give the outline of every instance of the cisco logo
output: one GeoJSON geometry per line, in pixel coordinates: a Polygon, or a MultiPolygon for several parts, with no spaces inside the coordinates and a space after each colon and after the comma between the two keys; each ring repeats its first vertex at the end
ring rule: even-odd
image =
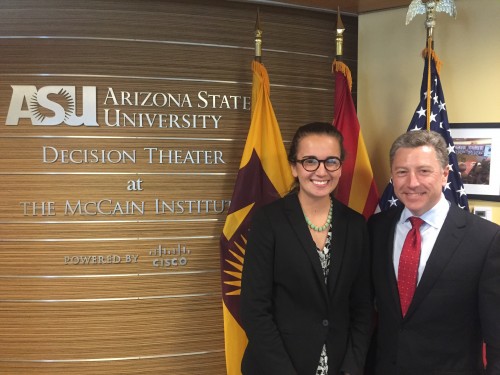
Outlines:
{"type": "Polygon", "coordinates": [[[97,122],[96,99],[96,94],[97,90],[95,86],[83,86],[80,99],[82,103],[77,103],[76,89],[75,86],[46,86],[38,89],[33,85],[11,85],[12,89],[12,95],[6,120],[6,125],[18,125],[21,119],[28,119],[32,125],[53,126],[65,124],[71,126],[99,126],[97,122]]]}

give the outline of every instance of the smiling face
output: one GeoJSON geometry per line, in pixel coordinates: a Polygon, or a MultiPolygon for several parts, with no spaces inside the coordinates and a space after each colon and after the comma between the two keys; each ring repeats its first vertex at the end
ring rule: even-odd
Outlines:
{"type": "MultiPolygon", "coordinates": [[[[291,163],[291,168],[293,176],[298,180],[299,186],[299,196],[315,199],[327,197],[337,186],[341,173],[341,169],[333,172],[326,170],[324,163],[320,163],[319,167],[316,171],[310,172],[306,171],[298,161],[297,163],[291,163]]],[[[324,160],[330,157],[336,157],[340,159],[341,151],[339,142],[335,137],[325,134],[309,134],[300,139],[297,149],[296,160],[301,160],[307,157],[314,157],[320,160],[324,160]]]]}
{"type": "Polygon", "coordinates": [[[447,183],[448,169],[442,167],[438,160],[435,149],[431,146],[421,146],[412,148],[403,147],[398,149],[395,153],[391,168],[391,174],[395,193],[402,203],[411,211],[413,215],[420,216],[437,204],[440,199],[443,186],[447,183]]]}

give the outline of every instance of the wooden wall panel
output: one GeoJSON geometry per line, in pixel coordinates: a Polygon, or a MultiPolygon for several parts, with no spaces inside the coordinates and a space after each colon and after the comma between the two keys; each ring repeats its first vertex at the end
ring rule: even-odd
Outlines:
{"type": "MultiPolygon", "coordinates": [[[[15,275],[19,278],[62,277],[73,278],[86,280],[85,276],[92,277],[106,276],[119,282],[126,277],[138,277],[155,276],[192,274],[196,276],[200,273],[208,273],[217,278],[219,271],[219,259],[217,255],[218,235],[222,229],[222,224],[212,224],[206,232],[196,230],[196,236],[177,236],[171,222],[164,222],[163,227],[169,228],[170,235],[164,234],[160,237],[143,239],[133,237],[102,240],[94,238],[88,240],[72,237],[67,240],[34,240],[24,237],[22,241],[15,239],[9,240],[8,236],[2,233],[4,241],[0,243],[0,273],[3,277],[15,275]],[[183,257],[188,262],[182,267],[167,263],[166,260],[183,257]],[[159,255],[157,251],[159,247],[171,250],[171,255],[165,254],[159,255]],[[126,262],[127,256],[140,255],[137,262],[126,262]],[[89,258],[99,255],[106,257],[102,260],[89,258]],[[95,267],[86,267],[86,263],[95,264],[95,267]],[[170,246],[165,245],[167,240],[170,246]],[[185,247],[189,252],[184,252],[185,247]]],[[[35,231],[40,226],[26,226],[26,231],[35,231]]],[[[57,226],[49,225],[55,228],[56,234],[61,231],[57,226]]],[[[157,230],[153,233],[157,234],[162,230],[157,230]]],[[[5,278],[2,282],[11,282],[5,278]]],[[[178,224],[177,229],[184,227],[178,224]]],[[[141,236],[145,232],[140,231],[141,236]]],[[[196,222],[195,227],[200,225],[196,222]]]]}
{"type": "Polygon", "coordinates": [[[157,137],[142,139],[135,137],[123,139],[119,138],[53,138],[49,139],[32,137],[27,139],[4,138],[0,143],[0,148],[5,151],[5,156],[0,159],[0,169],[6,172],[36,172],[69,173],[73,172],[88,173],[110,173],[135,174],[141,171],[146,171],[152,174],[183,172],[200,173],[221,173],[227,170],[237,170],[240,164],[236,159],[241,153],[242,143],[233,141],[217,139],[212,140],[208,139],[198,140],[192,143],[182,141],[180,137],[164,137],[157,137]],[[19,144],[23,145],[24,149],[19,153],[19,144]]]}
{"type": "MultiPolygon", "coordinates": [[[[220,273],[219,242],[250,121],[251,63],[254,53],[254,29],[257,5],[230,1],[110,0],[106,1],[6,0],[0,12],[0,188],[0,373],[15,374],[221,374],[225,371],[220,273]],[[82,106],[94,103],[96,126],[69,124],[70,108],[74,104],[76,117],[88,112],[82,106]],[[13,124],[9,114],[12,98],[22,92],[22,117],[13,124]],[[36,125],[33,116],[47,120],[61,113],[67,117],[52,125],[36,125]],[[43,103],[44,91],[54,86],[64,91],[48,93],[43,103]],[[95,88],[95,99],[85,93],[82,87],[95,88]],[[85,162],[82,149],[92,154],[85,162]],[[127,162],[117,162],[120,154],[127,162]]],[[[334,84],[331,69],[335,45],[335,14],[260,5],[261,27],[263,31],[263,61],[270,75],[272,101],[286,146],[298,126],[311,121],[331,121],[333,117],[334,84]]],[[[344,17],[345,31],[344,59],[352,71],[356,98],[357,18],[344,17]]]]}
{"type": "Polygon", "coordinates": [[[2,369],[9,374],[63,375],[76,373],[81,374],[103,375],[116,374],[136,374],[147,375],[170,374],[182,375],[205,374],[223,374],[225,365],[224,358],[220,351],[212,351],[208,352],[191,353],[183,356],[172,355],[172,356],[149,357],[124,359],[117,359],[106,361],[84,361],[78,362],[69,360],[66,362],[62,361],[49,363],[45,362],[17,362],[19,361],[7,362],[2,365],[2,369]]]}
{"type": "Polygon", "coordinates": [[[3,359],[17,359],[21,356],[27,360],[51,359],[58,360],[83,359],[106,359],[148,357],[160,357],[166,354],[182,356],[189,353],[212,352],[223,347],[220,331],[222,319],[217,306],[220,300],[218,296],[195,295],[182,298],[171,298],[122,301],[90,301],[39,303],[20,302],[16,303],[3,303],[1,316],[12,323],[1,332],[3,345],[2,354],[3,359]],[[190,306],[186,307],[189,300],[190,306]]]}

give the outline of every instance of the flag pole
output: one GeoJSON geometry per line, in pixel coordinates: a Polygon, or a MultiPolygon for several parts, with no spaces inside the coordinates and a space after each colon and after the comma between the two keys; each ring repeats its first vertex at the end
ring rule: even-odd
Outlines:
{"type": "MultiPolygon", "coordinates": [[[[427,39],[426,48],[424,51],[424,58],[427,58],[428,74],[427,78],[426,103],[427,116],[426,119],[426,127],[427,131],[430,131],[430,118],[431,100],[430,96],[431,92],[431,61],[433,58],[437,60],[434,54],[433,47],[433,31],[436,24],[435,12],[445,12],[456,18],[456,8],[454,0],[411,0],[406,17],[406,26],[418,14],[426,14],[426,19],[425,24],[427,31],[427,39]]],[[[439,70],[438,61],[436,61],[436,69],[439,70]]]]}
{"type": "Polygon", "coordinates": [[[426,55],[427,61],[428,70],[427,79],[427,84],[426,111],[427,109],[426,127],[427,131],[430,131],[431,107],[431,63],[433,48],[433,32],[435,25],[435,5],[436,5],[434,1],[429,1],[425,3],[426,11],[426,21],[425,23],[427,31],[427,57],[426,55]]]}
{"type": "Polygon", "coordinates": [[[332,64],[332,72],[335,80],[334,103],[334,117],[332,125],[343,135],[343,146],[349,156],[343,161],[342,170],[342,177],[335,191],[335,196],[337,200],[361,214],[367,219],[377,210],[378,195],[369,158],[362,134],[352,95],[352,75],[348,66],[342,61],[343,51],[343,35],[345,28],[341,18],[340,10],[338,6],[336,32],[336,56],[332,64]]]}
{"type": "Polygon", "coordinates": [[[433,43],[432,36],[428,36],[427,43],[427,64],[428,68],[427,81],[427,87],[426,108],[427,112],[426,123],[426,127],[427,131],[430,131],[430,123],[431,115],[430,117],[431,109],[431,62],[433,47],[433,43]]]}
{"type": "Polygon", "coordinates": [[[340,13],[340,9],[338,6],[337,16],[336,37],[336,60],[342,61],[343,49],[343,33],[345,30],[345,28],[341,19],[340,13]]]}
{"type": "Polygon", "coordinates": [[[351,91],[352,87],[352,78],[350,70],[347,65],[342,62],[343,54],[343,35],[345,28],[340,15],[340,8],[338,7],[337,15],[336,34],[336,56],[332,64],[332,74],[335,74],[337,72],[342,72],[346,78],[348,83],[349,91],[351,91]]]}
{"type": "Polygon", "coordinates": [[[263,33],[260,27],[260,13],[259,8],[257,8],[257,12],[255,28],[255,55],[254,60],[259,62],[260,63],[261,63],[262,51],[262,35],[263,33]]]}

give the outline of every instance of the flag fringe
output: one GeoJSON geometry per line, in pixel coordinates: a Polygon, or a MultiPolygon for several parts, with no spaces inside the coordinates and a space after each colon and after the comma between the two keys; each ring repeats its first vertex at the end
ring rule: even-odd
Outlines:
{"type": "Polygon", "coordinates": [[[340,72],[346,77],[349,89],[349,91],[352,91],[352,79],[351,72],[348,66],[344,63],[340,61],[334,60],[332,64],[332,73],[336,72],[340,72]]]}
{"type": "MultiPolygon", "coordinates": [[[[441,60],[438,57],[434,49],[431,49],[431,57],[434,61],[436,66],[436,69],[439,76],[440,72],[442,64],[441,60]]],[[[422,52],[422,56],[424,59],[428,57],[429,50],[428,48],[424,48],[422,52]]]]}

